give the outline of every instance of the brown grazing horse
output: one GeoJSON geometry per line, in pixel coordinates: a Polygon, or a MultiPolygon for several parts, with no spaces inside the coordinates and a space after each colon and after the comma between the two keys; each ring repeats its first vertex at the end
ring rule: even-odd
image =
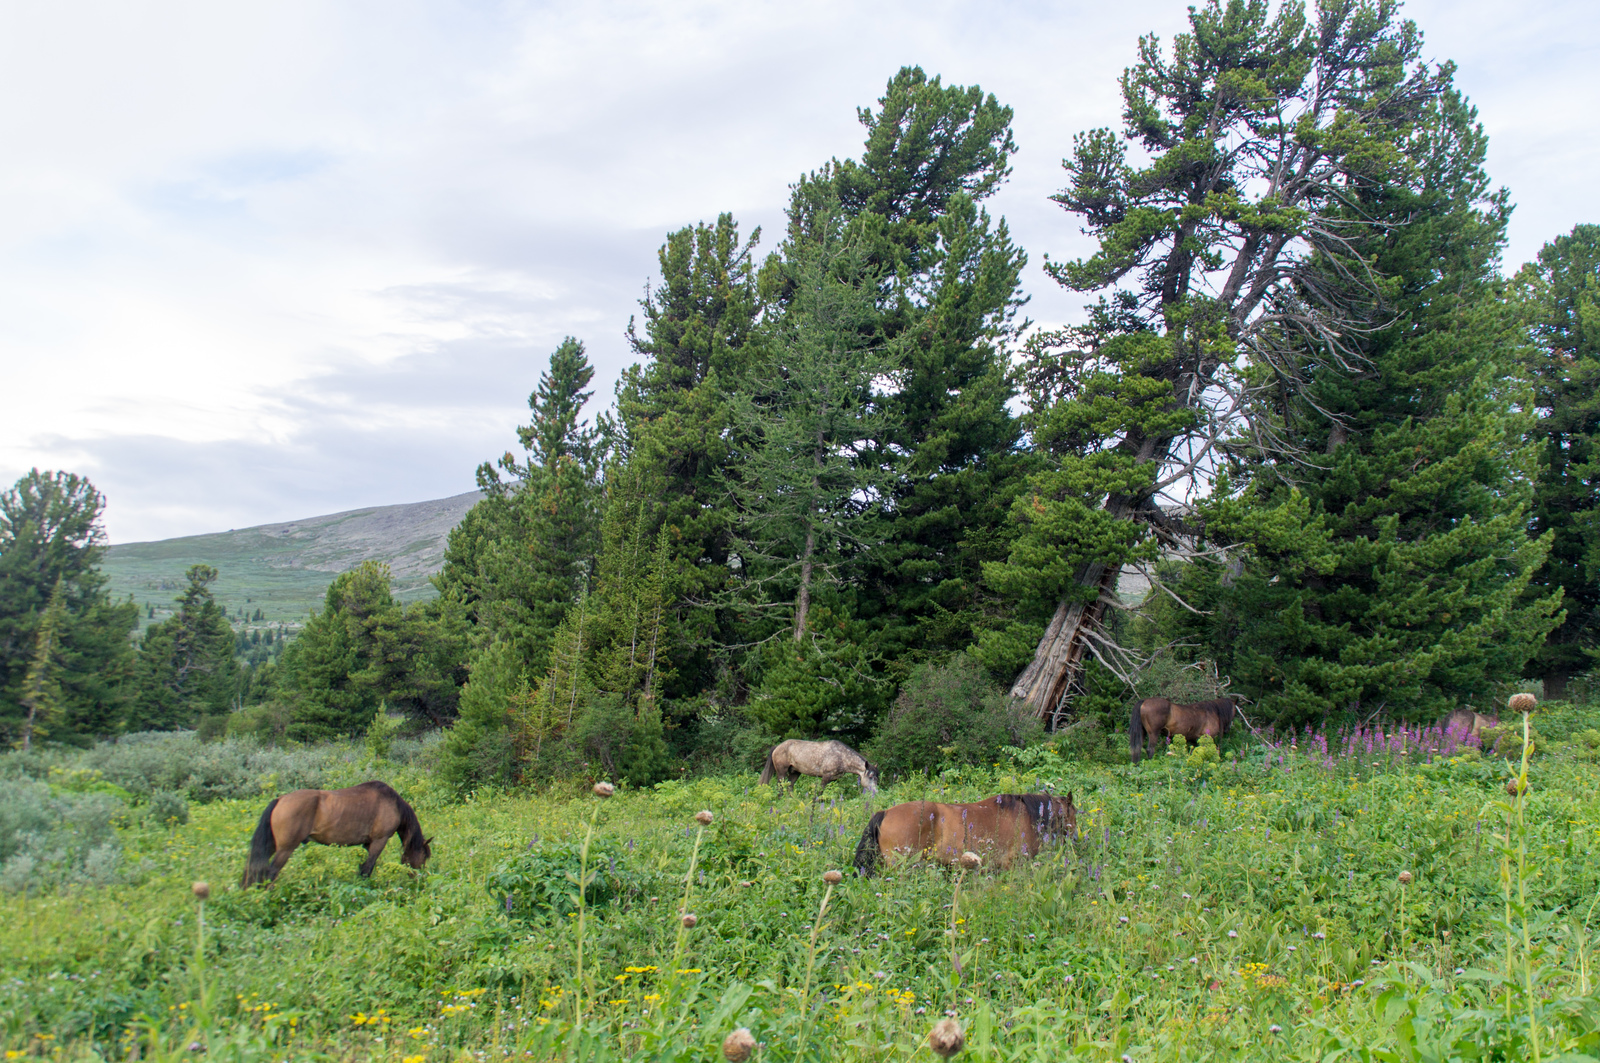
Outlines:
{"type": "Polygon", "coordinates": [[[1003,794],[975,803],[957,804],[917,801],[897,805],[872,816],[858,844],[853,863],[863,877],[871,877],[880,858],[933,859],[946,866],[958,861],[964,851],[975,851],[992,866],[1007,868],[1018,858],[1032,856],[1057,837],[1076,838],[1077,826],[1072,793],[1062,797],[1044,793],[1023,795],[1003,794]]]}
{"type": "Polygon", "coordinates": [[[1204,734],[1219,739],[1227,734],[1236,711],[1235,703],[1229,699],[1218,699],[1189,704],[1180,704],[1161,697],[1147,698],[1137,705],[1130,714],[1129,724],[1130,752],[1134,763],[1140,761],[1142,752],[1153,756],[1156,737],[1165,733],[1169,738],[1180,733],[1191,744],[1204,734]]]}
{"type": "Polygon", "coordinates": [[[834,740],[819,742],[791,739],[781,743],[770,751],[759,779],[759,784],[768,784],[774,777],[787,781],[792,794],[795,782],[802,774],[822,779],[822,788],[833,781],[853,774],[857,776],[864,790],[869,793],[877,794],[878,772],[876,766],[868,762],[862,755],[841,742],[834,740]]]}
{"type": "Polygon", "coordinates": [[[1444,731],[1454,731],[1463,736],[1482,737],[1482,731],[1487,728],[1497,727],[1499,723],[1498,719],[1485,716],[1468,709],[1457,709],[1452,712],[1443,723],[1444,731]]]}
{"type": "Polygon", "coordinates": [[[273,800],[262,814],[252,840],[248,864],[240,888],[274,880],[300,844],[309,839],[325,845],[365,846],[368,853],[358,872],[369,877],[390,836],[399,832],[403,845],[402,862],[415,869],[421,869],[431,855],[431,839],[425,838],[413,808],[392,788],[382,781],[372,781],[334,791],[302,789],[273,800]]]}

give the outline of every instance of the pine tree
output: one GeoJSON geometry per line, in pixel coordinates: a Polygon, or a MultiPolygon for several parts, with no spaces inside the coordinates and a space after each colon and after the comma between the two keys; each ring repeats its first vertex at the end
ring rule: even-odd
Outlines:
{"type": "Polygon", "coordinates": [[[1532,579],[1529,593],[1537,599],[1560,587],[1565,617],[1528,665],[1527,675],[1543,679],[1546,698],[1564,698],[1569,677],[1593,670],[1600,653],[1600,226],[1583,225],[1547,244],[1518,277],[1519,295],[1532,330],[1531,370],[1540,417],[1534,432],[1540,448],[1533,509],[1533,533],[1552,535],[1550,555],[1532,579]]]}
{"type": "Polygon", "coordinates": [[[31,471],[0,496],[0,732],[20,736],[28,711],[22,704],[24,686],[40,645],[40,627],[59,586],[61,609],[52,643],[53,680],[59,691],[51,737],[72,742],[115,732],[127,703],[134,658],[128,636],[138,623],[138,606],[132,601],[114,602],[105,588],[108,580],[98,568],[106,540],[100,521],[105,499],[88,480],[72,474],[31,471]]]}
{"type": "MultiPolygon", "coordinates": [[[[1181,499],[1216,461],[1215,446],[1257,408],[1256,393],[1293,390],[1306,378],[1308,352],[1342,372],[1358,368],[1364,356],[1358,341],[1386,324],[1389,286],[1354,249],[1379,221],[1347,210],[1357,191],[1376,193],[1413,181],[1428,138],[1420,125],[1449,88],[1451,67],[1432,69],[1419,62],[1420,36],[1413,24],[1396,19],[1397,3],[1320,5],[1310,23],[1299,4],[1271,10],[1265,0],[1213,0],[1190,11],[1189,26],[1166,53],[1153,35],[1140,40],[1139,60],[1122,78],[1125,130],[1098,129],[1078,136],[1066,167],[1072,183],[1056,200],[1085,223],[1099,248],[1084,260],[1047,263],[1047,271],[1072,291],[1103,294],[1087,325],[1038,348],[1027,369],[1046,405],[1031,412],[1071,443],[1054,459],[1061,477],[1041,480],[1018,506],[1033,506],[1048,534],[1022,543],[1012,565],[1055,564],[1027,558],[1039,542],[1063,542],[1073,563],[1072,586],[1058,599],[1031,661],[1012,686],[1012,695],[1048,716],[1082,683],[1082,662],[1105,643],[1102,621],[1122,566],[1139,560],[1152,531],[1168,531],[1160,499],[1181,499]],[[1101,514],[1073,531],[1077,508],[1101,514]]],[[[1273,422],[1249,419],[1242,431],[1268,433],[1273,422]]]]}
{"type": "Polygon", "coordinates": [[[1009,502],[1022,470],[1005,345],[1019,331],[1020,274],[1027,257],[1012,245],[1004,219],[995,223],[979,205],[1003,183],[1016,148],[1011,131],[1012,111],[976,86],[948,86],[909,66],[891,78],[876,110],[859,111],[867,136],[861,160],[836,160],[797,183],[790,206],[791,243],[813,227],[818,216],[837,212],[851,221],[862,248],[863,268],[875,276],[874,317],[861,323],[862,345],[892,353],[895,361],[875,402],[883,408],[882,430],[871,442],[872,464],[898,470],[897,480],[885,485],[871,553],[865,560],[853,613],[871,625],[878,654],[906,660],[963,649],[988,622],[982,597],[980,564],[1003,555],[1009,502]]]}
{"type": "Polygon", "coordinates": [[[215,600],[209,587],[220,575],[214,567],[198,563],[187,570],[188,585],[176,600],[177,608],[172,618],[147,628],[139,644],[138,695],[129,712],[129,728],[140,730],[164,730],[194,726],[202,716],[225,714],[234,703],[239,692],[238,672],[234,654],[236,637],[223,608],[215,600]]]}
{"type": "Polygon", "coordinates": [[[35,736],[46,736],[59,713],[61,694],[59,679],[58,641],[65,610],[62,583],[58,580],[35,634],[35,650],[24,680],[21,704],[26,713],[21,732],[21,749],[25,752],[30,750],[35,736]]]}
{"type": "MultiPolygon", "coordinates": [[[[1550,535],[1527,537],[1535,453],[1527,438],[1534,425],[1517,363],[1524,356],[1515,311],[1495,273],[1509,209],[1504,191],[1492,192],[1482,166],[1487,142],[1470,106],[1448,91],[1419,119],[1408,146],[1416,167],[1411,180],[1363,188],[1348,208],[1369,227],[1348,249],[1386,281],[1387,327],[1349,338],[1362,367],[1354,372],[1308,349],[1302,387],[1255,412],[1273,445],[1230,444],[1232,488],[1227,480],[1205,512],[1207,527],[1231,548],[1231,566],[1201,562],[1188,584],[1202,613],[1174,618],[1199,633],[1220,666],[1266,719],[1298,724],[1338,711],[1435,720],[1460,704],[1490,706],[1499,684],[1515,679],[1554,624],[1558,594],[1528,595],[1528,585],[1549,549],[1550,535]]],[[[1325,259],[1315,266],[1334,274],[1341,265],[1325,259]]]]}
{"type": "Polygon", "coordinates": [[[520,460],[508,451],[495,466],[485,463],[478,471],[478,482],[486,495],[449,536],[444,568],[434,581],[442,596],[461,605],[477,629],[480,647],[497,640],[513,648],[531,675],[545,669],[552,638],[568,610],[587,586],[598,544],[599,469],[603,449],[599,430],[580,418],[594,374],[580,342],[568,336],[553,354],[535,392],[530,397],[531,423],[517,429],[526,456],[520,460]]]}
{"type": "Polygon", "coordinates": [[[326,592],[323,610],[312,615],[283,656],[280,688],[294,706],[288,734],[298,740],[317,740],[361,734],[381,704],[440,726],[455,718],[466,671],[467,631],[456,606],[444,599],[404,607],[393,597],[389,566],[370,560],[334,579],[326,592]]]}
{"type": "Polygon", "coordinates": [[[703,223],[671,233],[658,254],[661,275],[640,303],[642,323],[630,320],[628,336],[639,362],[625,370],[617,390],[618,446],[609,504],[623,504],[631,521],[639,498],[648,501],[650,532],[667,527],[672,580],[678,596],[665,611],[673,684],[664,695],[673,700],[696,697],[716,684],[718,674],[729,666],[724,647],[737,640],[719,603],[730,576],[729,557],[736,514],[723,480],[732,464],[730,397],[748,369],[751,337],[763,311],[754,256],[760,229],[743,238],[732,215],[722,213],[714,224],[703,223]]]}

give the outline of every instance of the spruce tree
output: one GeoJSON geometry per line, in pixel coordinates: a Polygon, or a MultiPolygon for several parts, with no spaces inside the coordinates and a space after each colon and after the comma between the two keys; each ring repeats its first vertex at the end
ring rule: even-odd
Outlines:
{"type": "Polygon", "coordinates": [[[129,728],[137,730],[165,730],[194,727],[203,715],[219,715],[228,711],[239,694],[238,670],[234,654],[236,637],[223,608],[215,600],[210,589],[220,573],[210,565],[196,564],[186,570],[187,586],[175,601],[178,607],[171,619],[148,626],[139,644],[138,695],[129,712],[129,728]]]}
{"type": "Polygon", "coordinates": [[[1423,124],[1450,86],[1451,69],[1419,63],[1421,39],[1414,25],[1398,19],[1396,2],[1320,4],[1310,19],[1297,3],[1272,9],[1264,0],[1212,1],[1190,9],[1189,28],[1165,49],[1153,35],[1140,40],[1138,62],[1122,75],[1124,129],[1081,133],[1065,165],[1072,183],[1056,198],[1098,242],[1096,251],[1082,260],[1049,262],[1046,269],[1068,289],[1100,295],[1087,324],[1037,346],[1024,371],[1035,382],[1032,414],[1053,438],[1052,473],[1035,481],[1014,512],[1034,525],[1010,559],[1014,588],[1030,565],[1042,571],[1040,586],[1059,587],[1062,567],[1073,567],[1072,583],[1054,603],[1019,602],[1023,613],[1050,614],[1032,657],[1011,692],[1041,715],[1053,715],[1083,683],[1083,663],[1096,653],[1114,655],[1102,623],[1122,567],[1148,556],[1150,535],[1173,532],[1162,505],[1201,490],[1220,441],[1233,433],[1269,434],[1274,422],[1254,417],[1259,395],[1296,390],[1307,377],[1307,352],[1341,372],[1359,368],[1365,356],[1358,341],[1386,324],[1388,286],[1355,249],[1374,228],[1392,223],[1348,210],[1356,198],[1413,182],[1430,137],[1423,124]]]}
{"type": "Polygon", "coordinates": [[[130,694],[134,658],[129,636],[138,623],[138,606],[131,600],[115,603],[106,589],[108,579],[98,567],[106,545],[101,519],[105,499],[87,479],[70,473],[31,471],[0,496],[0,733],[19,737],[29,710],[22,704],[24,684],[40,647],[40,630],[59,585],[61,609],[51,641],[51,676],[57,694],[51,738],[60,741],[82,741],[117,731],[130,694]]]}
{"type": "MultiPolygon", "coordinates": [[[[1500,684],[1516,678],[1554,624],[1559,592],[1528,595],[1529,581],[1545,557],[1551,536],[1527,537],[1535,453],[1527,438],[1534,422],[1518,362],[1525,356],[1514,308],[1496,274],[1507,214],[1506,194],[1492,191],[1482,167],[1487,142],[1472,110],[1455,92],[1446,92],[1418,122],[1406,147],[1414,161],[1411,179],[1361,188],[1347,209],[1369,227],[1348,251],[1385,280],[1385,303],[1392,315],[1384,326],[1347,339],[1360,361],[1354,371],[1308,346],[1302,387],[1291,393],[1262,392],[1256,420],[1271,426],[1268,446],[1236,439],[1230,446],[1230,476],[1204,511],[1209,531],[1231,547],[1229,564],[1200,562],[1187,585],[1201,614],[1169,610],[1176,627],[1197,631],[1220,667],[1268,720],[1297,724],[1338,712],[1436,719],[1462,704],[1488,709],[1500,684]]],[[[1338,284],[1339,261],[1316,262],[1338,284]]]]}
{"type": "Polygon", "coordinates": [[[1528,352],[1539,417],[1534,433],[1539,449],[1533,508],[1533,533],[1552,535],[1550,554],[1533,578],[1529,593],[1537,599],[1561,588],[1564,618],[1527,666],[1526,675],[1543,680],[1546,698],[1564,698],[1570,677],[1592,671],[1600,654],[1600,225],[1579,225],[1569,234],[1551,241],[1517,277],[1519,294],[1533,336],[1528,352]]]}

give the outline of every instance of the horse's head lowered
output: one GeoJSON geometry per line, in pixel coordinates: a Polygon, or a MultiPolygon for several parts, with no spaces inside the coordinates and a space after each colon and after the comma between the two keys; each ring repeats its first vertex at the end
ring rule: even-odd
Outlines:
{"type": "Polygon", "coordinates": [[[863,766],[857,774],[863,789],[869,793],[874,794],[878,793],[879,775],[878,767],[870,762],[863,760],[863,766]]]}
{"type": "Polygon", "coordinates": [[[1037,807],[1030,807],[1037,828],[1049,835],[1075,839],[1077,835],[1076,810],[1073,803],[1073,795],[1069,792],[1065,797],[1049,794],[1029,795],[1040,799],[1037,807]]]}
{"type": "Polygon", "coordinates": [[[423,838],[419,830],[415,836],[417,840],[414,844],[408,844],[404,846],[401,859],[407,866],[418,870],[422,869],[431,855],[431,844],[432,838],[423,838]]]}

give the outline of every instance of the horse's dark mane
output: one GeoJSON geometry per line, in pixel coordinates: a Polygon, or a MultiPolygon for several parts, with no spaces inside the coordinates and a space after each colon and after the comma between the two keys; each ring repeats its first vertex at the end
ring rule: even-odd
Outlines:
{"type": "Polygon", "coordinates": [[[424,840],[420,823],[411,805],[390,786],[382,781],[373,780],[360,784],[360,787],[369,789],[394,803],[400,815],[400,826],[398,831],[403,845],[403,852],[407,855],[420,854],[423,850],[424,840]]]}
{"type": "Polygon", "coordinates": [[[1036,794],[1006,794],[998,795],[996,803],[1002,808],[1011,809],[1019,805],[1024,808],[1036,827],[1048,822],[1050,811],[1050,794],[1038,793],[1036,794]]]}

